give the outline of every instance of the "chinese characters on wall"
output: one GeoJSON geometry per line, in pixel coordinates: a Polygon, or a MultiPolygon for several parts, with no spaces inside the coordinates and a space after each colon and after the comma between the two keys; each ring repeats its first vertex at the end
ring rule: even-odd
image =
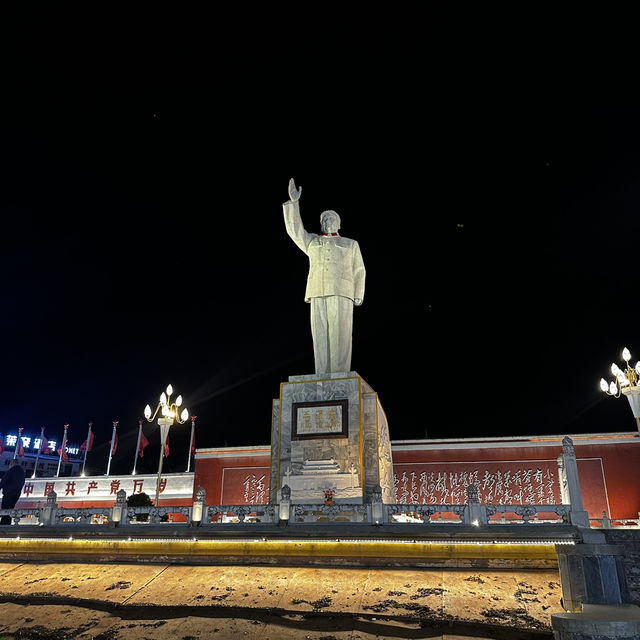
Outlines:
{"type": "Polygon", "coordinates": [[[342,407],[338,405],[335,406],[298,408],[297,433],[301,435],[327,433],[340,433],[343,427],[342,422],[342,407]]]}
{"type": "Polygon", "coordinates": [[[268,492],[265,483],[266,474],[258,475],[253,473],[246,476],[243,482],[243,499],[245,503],[252,504],[266,504],[268,501],[268,492]]]}
{"type": "Polygon", "coordinates": [[[221,504],[267,504],[269,500],[269,467],[231,467],[223,469],[223,483],[221,499],[221,504]]]}
{"type": "Polygon", "coordinates": [[[557,475],[557,467],[554,461],[525,461],[521,463],[502,464],[488,463],[471,463],[467,465],[456,465],[455,470],[449,465],[413,464],[402,464],[394,466],[394,480],[397,504],[466,504],[466,487],[472,484],[478,487],[480,502],[484,504],[518,505],[531,504],[560,504],[557,475]]]}

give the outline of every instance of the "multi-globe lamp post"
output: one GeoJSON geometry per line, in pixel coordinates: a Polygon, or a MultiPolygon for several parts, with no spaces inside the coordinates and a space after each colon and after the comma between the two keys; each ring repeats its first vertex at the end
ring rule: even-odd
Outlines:
{"type": "Polygon", "coordinates": [[[638,383],[640,380],[640,361],[632,368],[629,364],[631,357],[629,350],[625,347],[622,353],[622,357],[625,362],[625,368],[621,369],[616,363],[611,364],[611,373],[615,376],[615,380],[609,383],[603,377],[600,381],[600,387],[602,391],[611,396],[618,397],[625,395],[628,400],[639,430],[640,430],[640,387],[638,383]]]}
{"type": "Polygon", "coordinates": [[[161,441],[155,502],[158,507],[164,453],[166,442],[170,428],[174,423],[183,424],[189,419],[189,413],[185,406],[180,413],[183,400],[181,395],[178,395],[174,402],[170,401],[173,393],[173,388],[170,383],[161,395],[158,405],[153,413],[149,404],[147,404],[144,411],[144,415],[148,422],[153,422],[157,415],[160,414],[157,421],[160,428],[161,441]]]}

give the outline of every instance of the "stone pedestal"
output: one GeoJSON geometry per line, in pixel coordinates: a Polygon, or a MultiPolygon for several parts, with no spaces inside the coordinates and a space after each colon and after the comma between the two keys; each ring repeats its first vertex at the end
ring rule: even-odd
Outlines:
{"type": "Polygon", "coordinates": [[[335,490],[334,502],[355,504],[370,503],[376,484],[382,488],[382,498],[385,503],[395,503],[390,439],[386,418],[376,392],[355,372],[292,376],[281,385],[279,398],[273,401],[271,448],[270,490],[271,501],[276,503],[279,489],[286,484],[291,487],[291,503],[317,504],[325,502],[324,490],[335,490]]]}
{"type": "Polygon", "coordinates": [[[605,605],[584,605],[583,613],[570,613],[552,614],[551,619],[555,640],[637,640],[640,636],[640,608],[635,605],[628,604],[615,606],[605,605]]]}
{"type": "Polygon", "coordinates": [[[623,563],[624,548],[620,546],[603,543],[591,543],[572,545],[556,545],[562,588],[563,608],[569,612],[580,612],[585,604],[612,605],[628,604],[630,600],[623,563]]]}
{"type": "Polygon", "coordinates": [[[603,532],[583,528],[581,532],[584,543],[573,545],[556,545],[562,588],[562,604],[567,613],[554,614],[550,617],[556,640],[591,640],[640,638],[640,608],[631,604],[623,562],[624,548],[620,545],[608,544],[603,532]]]}

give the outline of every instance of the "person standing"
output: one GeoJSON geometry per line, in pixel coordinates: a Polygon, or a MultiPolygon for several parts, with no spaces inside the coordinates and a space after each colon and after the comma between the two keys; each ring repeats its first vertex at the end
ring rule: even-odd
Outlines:
{"type": "Polygon", "coordinates": [[[339,235],[340,217],[334,210],[324,211],[320,217],[322,235],[307,232],[302,223],[299,204],[302,188],[298,189],[291,178],[288,189],[290,200],[283,204],[285,226],[288,234],[299,248],[309,257],[310,265],[305,296],[305,301],[311,305],[311,322],[316,374],[332,372],[348,372],[351,368],[353,307],[361,305],[364,297],[365,269],[358,242],[339,235]]]}
{"type": "MultiPolygon", "coordinates": [[[[0,488],[3,492],[1,506],[2,509],[13,509],[21,495],[23,487],[25,483],[25,471],[16,459],[12,459],[9,469],[0,481],[0,488]]],[[[4,525],[11,524],[11,517],[7,515],[1,517],[0,524],[4,525]]]]}

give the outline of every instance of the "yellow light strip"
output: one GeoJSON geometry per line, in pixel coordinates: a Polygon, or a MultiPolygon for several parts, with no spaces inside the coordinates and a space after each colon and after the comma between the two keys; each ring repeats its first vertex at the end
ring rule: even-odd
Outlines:
{"type": "Polygon", "coordinates": [[[66,539],[16,539],[0,540],[0,554],[93,554],[97,553],[154,555],[158,554],[200,556],[305,556],[434,558],[519,558],[556,560],[555,544],[567,541],[523,541],[519,543],[485,542],[435,542],[347,540],[340,541],[258,540],[154,540],[150,539],[88,540],[66,539]]]}

